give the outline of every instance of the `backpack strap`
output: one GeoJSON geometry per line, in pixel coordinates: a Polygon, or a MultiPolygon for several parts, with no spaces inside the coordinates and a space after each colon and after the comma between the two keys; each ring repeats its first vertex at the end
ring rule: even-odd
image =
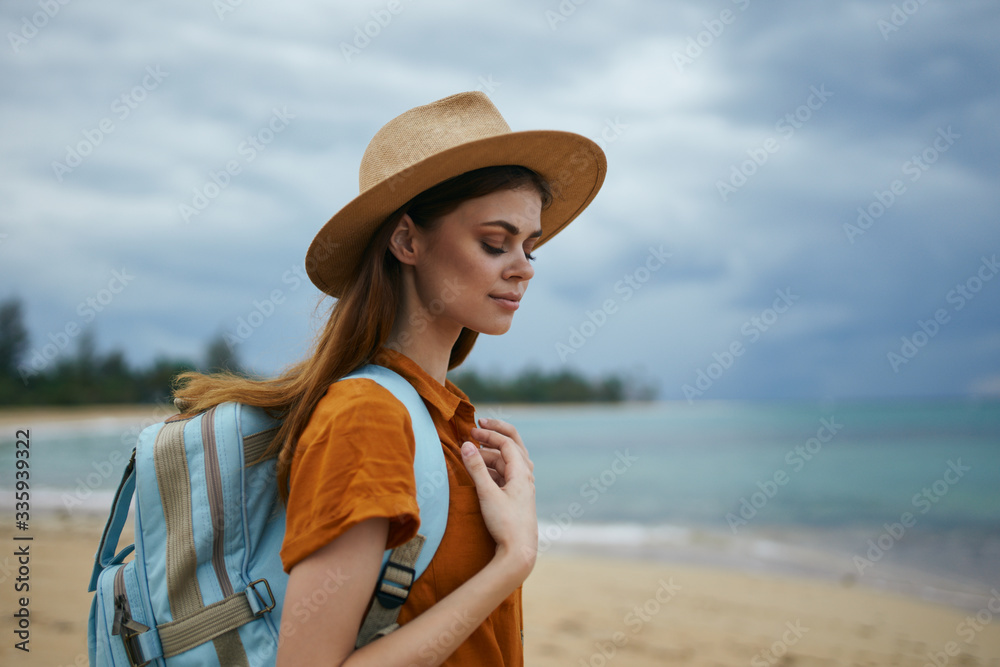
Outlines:
{"type": "Polygon", "coordinates": [[[373,641],[392,632],[400,626],[396,621],[402,605],[408,597],[409,590],[416,578],[413,566],[421,552],[425,539],[423,535],[417,534],[414,538],[392,550],[390,555],[381,572],[370,608],[363,622],[356,641],[356,648],[360,648],[373,641]]]}
{"type": "Polygon", "coordinates": [[[410,415],[415,441],[414,471],[420,518],[420,533],[408,542],[384,553],[380,575],[370,609],[361,627],[356,646],[360,648],[371,641],[395,630],[398,626],[395,621],[412,585],[426,569],[437,550],[446,529],[449,501],[448,477],[441,442],[431,416],[418,392],[405,378],[385,367],[369,364],[344,377],[371,379],[388,390],[405,405],[410,415]]]}
{"type": "MultiPolygon", "coordinates": [[[[128,514],[135,487],[135,450],[133,449],[130,459],[124,471],[112,505],[113,508],[105,527],[95,557],[95,564],[87,592],[95,592],[99,575],[107,567],[115,561],[115,550],[128,514]]],[[[129,545],[119,556],[123,558],[134,549],[134,545],[129,545]]]]}

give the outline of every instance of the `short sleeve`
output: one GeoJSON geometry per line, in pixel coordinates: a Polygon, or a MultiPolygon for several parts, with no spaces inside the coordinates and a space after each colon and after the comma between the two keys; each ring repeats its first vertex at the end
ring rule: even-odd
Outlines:
{"type": "Polygon", "coordinates": [[[354,525],[371,518],[382,517],[391,520],[386,549],[397,547],[415,536],[420,525],[413,468],[415,444],[409,413],[403,404],[387,390],[371,380],[355,378],[334,383],[317,405],[296,446],[289,481],[289,496],[286,511],[286,530],[281,555],[285,571],[289,572],[295,564],[340,536],[354,525]]]}

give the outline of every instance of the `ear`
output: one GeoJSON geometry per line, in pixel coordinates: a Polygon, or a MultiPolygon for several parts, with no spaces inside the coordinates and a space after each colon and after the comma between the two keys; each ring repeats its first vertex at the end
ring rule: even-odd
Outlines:
{"type": "Polygon", "coordinates": [[[409,214],[403,214],[392,233],[389,242],[389,249],[396,258],[403,264],[414,265],[416,261],[417,236],[419,231],[409,214]]]}

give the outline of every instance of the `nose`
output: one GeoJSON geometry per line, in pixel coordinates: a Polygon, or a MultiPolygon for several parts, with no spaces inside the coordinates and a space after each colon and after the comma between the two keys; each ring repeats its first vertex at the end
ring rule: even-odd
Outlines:
{"type": "Polygon", "coordinates": [[[516,257],[507,268],[503,276],[506,279],[516,279],[522,281],[529,281],[534,275],[534,267],[527,258],[527,254],[522,251],[513,253],[516,257]]]}

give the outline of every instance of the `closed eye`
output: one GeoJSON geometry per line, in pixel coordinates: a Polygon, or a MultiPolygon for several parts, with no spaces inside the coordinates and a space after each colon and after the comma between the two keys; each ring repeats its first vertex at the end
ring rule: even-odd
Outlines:
{"type": "MultiPolygon", "coordinates": [[[[495,255],[506,254],[504,253],[508,252],[501,247],[496,247],[484,242],[483,241],[482,245],[484,249],[489,253],[495,255]]],[[[526,253],[526,257],[529,261],[533,261],[537,258],[530,253],[526,253]]]]}

